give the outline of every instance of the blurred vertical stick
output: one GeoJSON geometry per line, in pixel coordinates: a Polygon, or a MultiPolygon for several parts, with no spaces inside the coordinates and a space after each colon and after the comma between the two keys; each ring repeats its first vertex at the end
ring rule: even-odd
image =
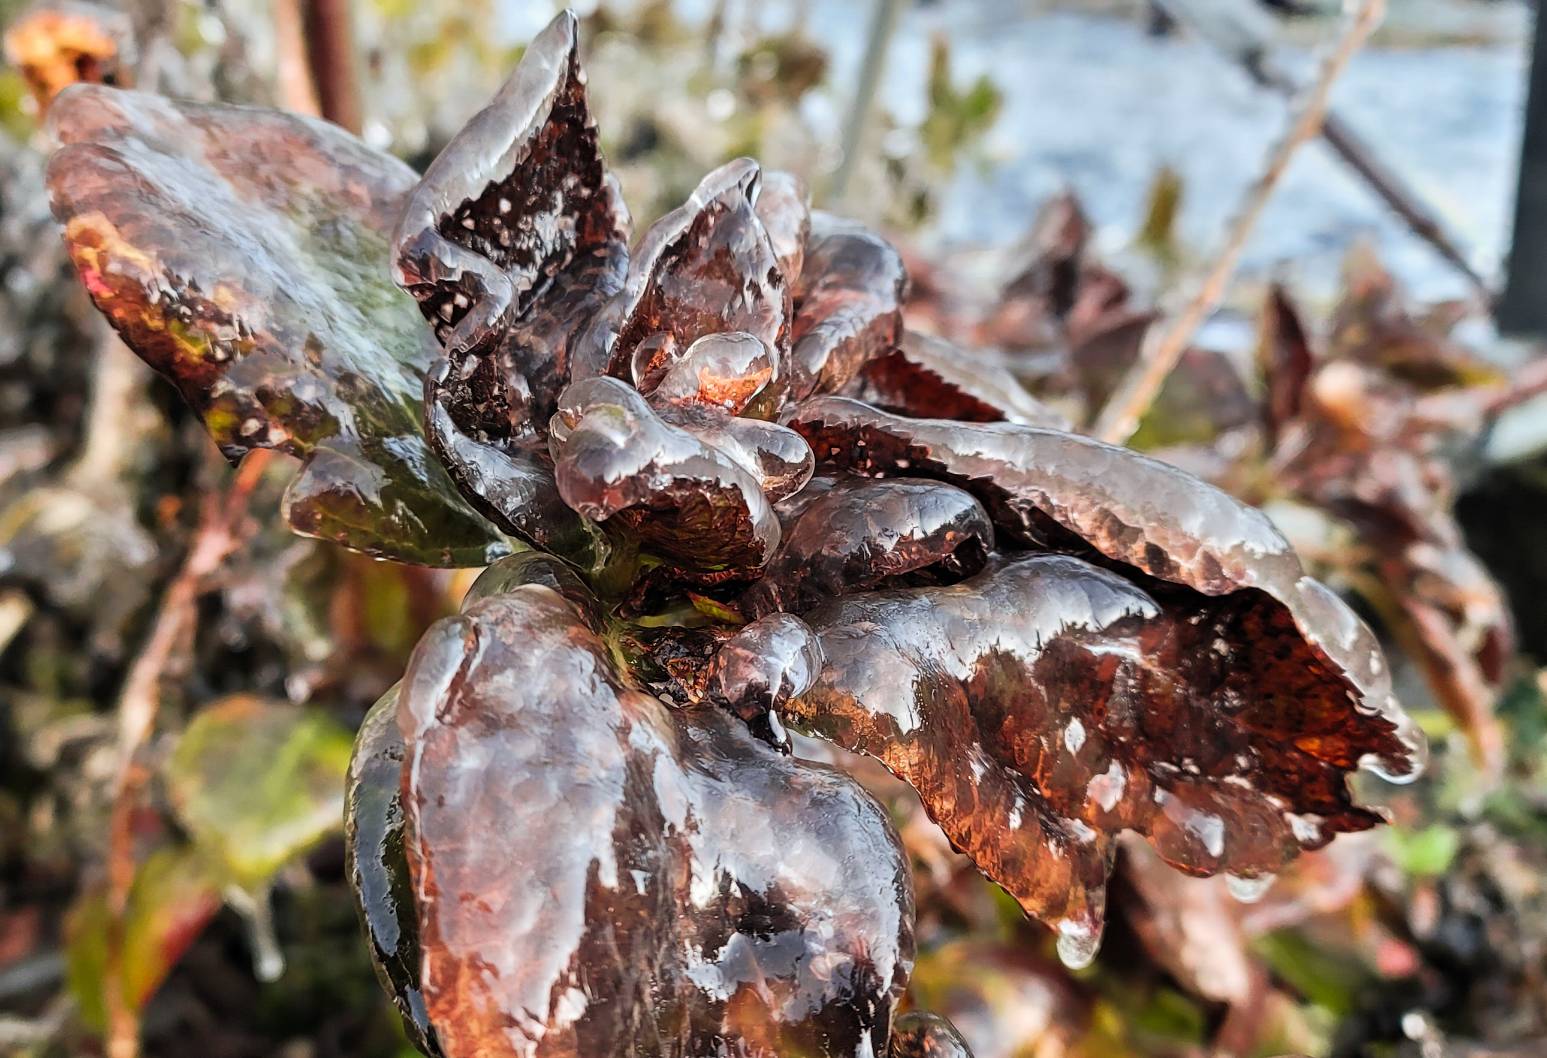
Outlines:
{"type": "Polygon", "coordinates": [[[1136,362],[1098,418],[1093,433],[1099,439],[1119,445],[1127,440],[1138,426],[1199,327],[1217,307],[1235,271],[1247,241],[1299,147],[1320,132],[1333,86],[1382,20],[1386,9],[1385,0],[1362,0],[1349,16],[1342,32],[1320,67],[1318,75],[1298,103],[1289,128],[1270,154],[1263,172],[1249,187],[1242,204],[1227,231],[1225,241],[1182,310],[1165,327],[1152,330],[1136,362]]]}
{"type": "Polygon", "coordinates": [[[875,97],[903,0],[877,0],[859,75],[843,135],[843,155],[829,189],[829,200],[836,204],[843,200],[854,168],[864,148],[875,97]]]}
{"type": "Polygon", "coordinates": [[[362,115],[355,61],[353,34],[349,0],[303,0],[303,22],[308,62],[322,116],[355,133],[361,132],[362,115]]]}
{"type": "Polygon", "coordinates": [[[275,0],[274,21],[277,54],[275,70],[279,103],[284,108],[295,112],[315,115],[321,112],[309,65],[305,29],[299,0],[275,0]]]}
{"type": "Polygon", "coordinates": [[[1497,308],[1498,324],[1505,333],[1547,337],[1547,18],[1538,6],[1520,158],[1512,240],[1508,257],[1506,286],[1497,308]]]}

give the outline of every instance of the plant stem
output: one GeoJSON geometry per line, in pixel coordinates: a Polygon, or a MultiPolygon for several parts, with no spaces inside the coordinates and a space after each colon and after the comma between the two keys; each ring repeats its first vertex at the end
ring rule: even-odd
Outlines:
{"type": "Polygon", "coordinates": [[[1218,307],[1250,235],[1299,148],[1321,130],[1332,87],[1384,17],[1386,0],[1360,0],[1314,81],[1299,102],[1289,128],[1269,156],[1265,169],[1248,189],[1238,213],[1229,226],[1224,244],[1186,305],[1165,329],[1152,331],[1136,363],[1100,415],[1093,434],[1110,443],[1123,443],[1132,435],[1201,324],[1218,307]]]}
{"type": "Polygon", "coordinates": [[[139,1016],[123,991],[125,918],[135,874],[134,817],[151,774],[140,754],[153,729],[161,698],[160,684],[176,653],[194,627],[197,600],[207,580],[251,532],[245,510],[274,453],[262,449],[248,454],[227,490],[206,495],[199,522],[181,568],[165,590],[149,636],[127,673],[118,702],[119,760],[110,815],[107,871],[109,920],[103,986],[108,1019],[108,1058],[136,1058],[139,1050],[139,1016]]]}

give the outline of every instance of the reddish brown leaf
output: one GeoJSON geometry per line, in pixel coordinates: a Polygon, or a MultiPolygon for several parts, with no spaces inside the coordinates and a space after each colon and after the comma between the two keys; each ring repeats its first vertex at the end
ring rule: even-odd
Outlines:
{"type": "Polygon", "coordinates": [[[668,361],[704,335],[730,331],[749,332],[775,351],[788,347],[791,310],[790,281],[779,271],[777,252],[755,208],[761,188],[761,169],[750,159],[737,159],[706,175],[685,204],[658,220],[646,232],[631,263],[624,291],[589,326],[581,344],[595,373],[626,375],[641,343],[661,344],[668,361]]]}
{"type": "Polygon", "coordinates": [[[564,395],[550,435],[559,493],[570,507],[598,523],[616,518],[645,548],[685,568],[697,570],[756,568],[768,562],[780,538],[780,527],[764,488],[772,488],[776,495],[799,488],[810,474],[811,454],[799,435],[776,425],[705,410],[677,409],[677,425],[658,413],[636,390],[615,378],[596,378],[574,384],[564,395]]]}
{"type": "Polygon", "coordinates": [[[1117,574],[1069,556],[1037,555],[999,564],[959,585],[854,594],[805,615],[820,637],[828,663],[816,685],[785,708],[797,724],[847,747],[876,756],[919,791],[926,807],[956,845],[1019,900],[1027,912],[1057,927],[1071,957],[1089,956],[1100,931],[1115,833],[1128,828],[1146,835],[1168,862],[1195,873],[1267,874],[1340,831],[1365,829],[1380,818],[1352,804],[1345,779],[1365,753],[1403,754],[1389,721],[1356,712],[1340,682],[1311,656],[1293,627],[1266,628],[1247,597],[1168,605],[1117,574]]]}
{"type": "Polygon", "coordinates": [[[420,980],[429,1020],[446,1055],[523,1056],[646,1053],[686,1057],[728,1047],[738,1053],[885,1054],[892,1013],[911,964],[911,898],[902,851],[883,811],[850,780],[833,770],[779,756],[754,741],[734,718],[715,708],[672,709],[629,687],[578,609],[547,587],[530,585],[475,602],[464,615],[433,626],[416,652],[403,685],[397,714],[407,753],[401,772],[408,854],[422,955],[420,980]]]}
{"type": "Polygon", "coordinates": [[[773,171],[764,173],[761,192],[756,203],[756,212],[768,233],[780,273],[790,281],[801,274],[811,225],[809,191],[800,177],[788,172],[773,171]]]}
{"type": "Polygon", "coordinates": [[[817,211],[813,217],[802,273],[797,283],[790,367],[790,395],[796,400],[817,392],[835,392],[849,382],[866,362],[893,347],[901,334],[901,307],[908,279],[900,256],[890,244],[862,226],[817,211]]]}
{"type": "Polygon", "coordinates": [[[760,614],[781,610],[800,612],[827,599],[872,588],[924,570],[951,580],[977,571],[993,547],[993,532],[987,513],[969,493],[937,482],[902,479],[884,480],[854,479],[840,481],[808,501],[787,522],[787,533],[778,554],[745,598],[749,612],[760,614]]]}
{"type": "Polygon", "coordinates": [[[1063,429],[1070,425],[1064,416],[1032,396],[1008,370],[981,353],[975,354],[959,349],[942,339],[907,331],[898,347],[865,363],[853,394],[874,406],[897,413],[974,422],[1006,421],[1063,429]]]}

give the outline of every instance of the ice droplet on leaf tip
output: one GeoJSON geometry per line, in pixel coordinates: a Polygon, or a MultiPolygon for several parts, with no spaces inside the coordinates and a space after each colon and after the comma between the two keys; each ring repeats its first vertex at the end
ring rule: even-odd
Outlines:
{"type": "Polygon", "coordinates": [[[1078,970],[1086,968],[1093,962],[1101,944],[1101,930],[1085,921],[1067,918],[1059,921],[1056,926],[1057,937],[1056,950],[1061,963],[1070,970],[1078,970]]]}
{"type": "Polygon", "coordinates": [[[1227,888],[1234,899],[1243,904],[1251,904],[1260,900],[1275,882],[1276,876],[1270,873],[1250,877],[1246,877],[1230,874],[1226,876],[1227,888]]]}

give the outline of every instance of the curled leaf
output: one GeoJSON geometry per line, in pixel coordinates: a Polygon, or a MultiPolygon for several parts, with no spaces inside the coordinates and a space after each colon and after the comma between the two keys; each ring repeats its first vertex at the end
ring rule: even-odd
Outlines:
{"type": "Polygon", "coordinates": [[[899,346],[867,362],[861,370],[855,395],[878,408],[906,415],[922,415],[971,422],[1005,421],[1061,429],[1070,426],[1065,416],[1033,397],[1006,368],[987,359],[984,354],[972,354],[953,346],[943,339],[910,331],[904,334],[899,346]]]}
{"type": "Polygon", "coordinates": [[[791,280],[801,274],[811,225],[810,200],[809,190],[798,175],[782,171],[764,172],[761,191],[755,207],[758,216],[768,234],[780,273],[791,280]]]}
{"type": "Polygon", "coordinates": [[[778,543],[781,528],[763,488],[766,476],[798,489],[810,472],[810,454],[797,434],[772,424],[726,417],[696,423],[698,433],[667,422],[635,389],[614,378],[596,378],[574,384],[564,395],[550,435],[559,492],[567,504],[595,522],[617,518],[650,551],[689,569],[708,570],[763,566],[778,543]]]}
{"type": "Polygon", "coordinates": [[[1339,832],[1366,829],[1380,817],[1352,804],[1346,778],[1367,752],[1401,760],[1405,750],[1387,719],[1355,710],[1338,675],[1316,660],[1287,619],[1274,626],[1241,594],[1214,599],[1158,597],[1112,571],[1071,556],[1039,554],[999,563],[958,585],[862,593],[833,601],[804,615],[821,640],[827,664],[814,687],[786,705],[786,714],[803,728],[875,757],[912,785],[951,841],[1035,916],[1058,927],[1066,958],[1087,960],[1099,936],[1116,832],[1127,829],[1143,833],[1169,863],[1195,873],[1266,874],[1339,832]]]}
{"type": "Polygon", "coordinates": [[[775,711],[791,698],[810,689],[824,663],[820,642],[808,625],[790,613],[774,613],[742,628],[719,647],[707,669],[707,696],[747,722],[758,736],[786,754],[790,751],[790,741],[775,711]]]}
{"type": "Polygon", "coordinates": [[[789,281],[779,269],[775,248],[755,208],[761,186],[761,171],[755,162],[742,158],[728,163],[706,175],[684,205],[660,218],[646,232],[630,265],[625,289],[612,306],[592,323],[584,343],[599,373],[620,374],[627,370],[642,342],[664,343],[668,351],[683,350],[704,335],[730,331],[751,333],[771,349],[787,347],[791,299],[789,281]]]}
{"type": "Polygon", "coordinates": [[[888,415],[842,397],[811,399],[791,413],[791,424],[808,438],[819,460],[855,473],[936,478],[972,492],[987,508],[999,533],[1025,546],[1090,555],[1141,577],[1207,596],[1241,595],[1241,605],[1265,630],[1292,626],[1304,640],[1296,652],[1330,680],[1323,697],[1340,700],[1391,736],[1351,756],[1347,764],[1365,763],[1393,779],[1412,778],[1421,766],[1422,740],[1392,696],[1386,662],[1371,631],[1325,587],[1307,575],[1291,547],[1266,516],[1214,487],[1162,462],[1077,435],[1007,424],[961,424],[888,415]]]}
{"type": "Polygon", "coordinates": [[[586,555],[593,543],[582,521],[559,499],[545,442],[533,435],[500,441],[467,433],[454,417],[445,390],[452,366],[444,359],[431,367],[425,383],[425,430],[431,446],[468,502],[499,528],[537,547],[576,558],[586,555]]]}
{"type": "Polygon", "coordinates": [[[503,439],[544,423],[572,371],[571,340],[582,323],[621,286],[627,259],[627,215],[603,161],[585,93],[585,76],[579,64],[576,16],[565,11],[531,42],[516,70],[489,105],[472,118],[437,157],[407,201],[394,235],[396,279],[416,297],[457,370],[448,403],[465,430],[481,429],[503,439]]]}
{"type": "Polygon", "coordinates": [[[476,602],[463,614],[432,627],[416,652],[402,686],[397,715],[407,751],[402,770],[404,822],[421,949],[420,981],[430,1024],[445,1055],[700,1054],[713,1052],[866,1055],[885,1053],[892,1012],[911,964],[911,895],[901,850],[884,812],[850,780],[833,770],[778,756],[752,739],[737,720],[716,708],[673,709],[629,687],[578,610],[551,589],[534,583],[476,602]]]}
{"type": "Polygon", "coordinates": [[[901,334],[901,308],[908,278],[900,255],[888,242],[862,226],[819,211],[814,214],[800,279],[796,283],[790,364],[790,394],[797,400],[814,393],[836,391],[849,382],[866,362],[894,346],[901,334]]]}
{"type": "Polygon", "coordinates": [[[881,480],[859,478],[841,481],[802,505],[792,519],[779,551],[764,575],[748,593],[747,601],[753,613],[781,610],[800,612],[827,599],[899,581],[911,574],[958,579],[979,569],[993,547],[993,530],[986,511],[969,493],[942,483],[902,478],[881,480]]]}
{"type": "Polygon", "coordinates": [[[78,85],[60,94],[49,115],[61,147],[49,163],[48,188],[72,258],[93,300],[137,354],[176,385],[230,460],[256,448],[275,448],[304,460],[285,497],[286,514],[293,529],[377,555],[426,564],[483,564],[506,549],[496,532],[466,507],[424,443],[419,421],[423,374],[434,348],[409,301],[381,274],[390,226],[414,180],[412,170],[329,124],[279,112],[182,102],[94,85],[78,85]]]}

